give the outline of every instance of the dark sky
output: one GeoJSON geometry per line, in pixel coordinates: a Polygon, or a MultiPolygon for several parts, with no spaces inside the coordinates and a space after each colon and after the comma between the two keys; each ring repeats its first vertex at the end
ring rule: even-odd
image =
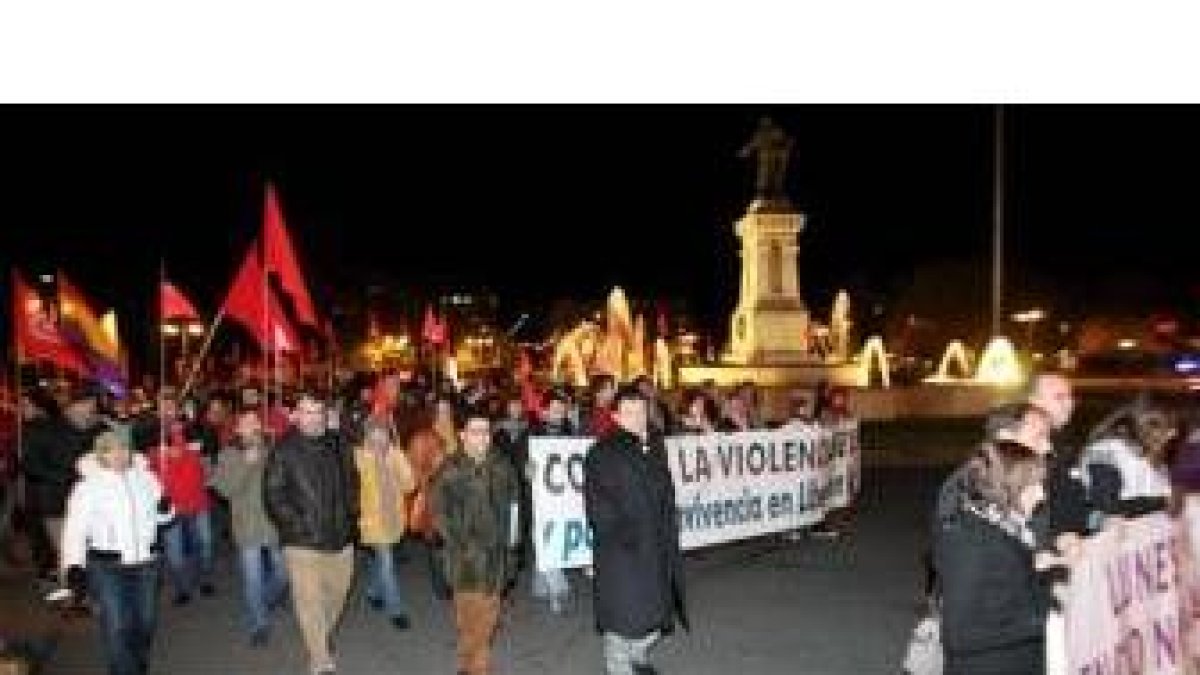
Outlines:
{"type": "MultiPolygon", "coordinates": [[[[175,280],[206,310],[214,309],[240,254],[259,226],[263,178],[276,181],[294,237],[322,295],[381,277],[408,288],[489,285],[511,309],[565,295],[600,302],[612,283],[621,283],[635,300],[665,295],[685,299],[699,318],[720,330],[735,299],[737,272],[732,224],[751,198],[752,168],[736,155],[762,113],[770,113],[796,140],[790,178],[791,194],[810,219],[801,240],[801,283],[810,304],[824,313],[834,289],[845,285],[865,297],[892,298],[916,269],[950,261],[973,262],[986,271],[990,247],[992,109],[984,106],[717,106],[475,107],[7,107],[0,110],[6,140],[0,154],[0,261],[33,270],[60,265],[96,298],[138,316],[150,299],[160,255],[175,280]]],[[[1015,288],[1035,277],[1050,282],[1067,306],[1090,302],[1140,307],[1178,300],[1194,282],[1200,232],[1200,111],[1192,107],[1012,106],[1008,108],[1010,274],[1015,288]]]]}

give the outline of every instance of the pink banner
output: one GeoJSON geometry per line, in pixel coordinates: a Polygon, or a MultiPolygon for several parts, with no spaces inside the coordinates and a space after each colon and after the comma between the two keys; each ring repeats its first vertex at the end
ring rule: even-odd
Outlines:
{"type": "MultiPolygon", "coordinates": [[[[1072,565],[1068,584],[1058,588],[1063,610],[1062,623],[1065,664],[1049,658],[1050,672],[1065,672],[1074,675],[1111,675],[1163,673],[1196,673],[1200,667],[1200,578],[1196,573],[1197,547],[1200,537],[1191,525],[1198,510],[1190,504],[1186,515],[1177,519],[1160,513],[1132,520],[1112,519],[1099,534],[1087,538],[1072,565]]],[[[1053,645],[1057,642],[1052,634],[1048,642],[1053,645]]]]}

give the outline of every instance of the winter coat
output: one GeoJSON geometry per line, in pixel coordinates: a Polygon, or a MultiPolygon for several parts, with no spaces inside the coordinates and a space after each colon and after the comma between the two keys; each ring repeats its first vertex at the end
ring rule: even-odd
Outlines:
{"type": "Polygon", "coordinates": [[[172,456],[169,451],[153,451],[147,455],[150,470],[155,474],[177,512],[181,515],[193,515],[208,511],[211,506],[211,500],[207,488],[207,465],[199,450],[192,447],[187,447],[180,450],[178,456],[172,456]]]}
{"type": "Polygon", "coordinates": [[[473,591],[494,594],[501,593],[511,584],[517,571],[516,542],[511,541],[513,509],[519,494],[517,478],[508,460],[495,451],[491,451],[479,462],[464,453],[458,453],[447,458],[433,480],[432,505],[437,531],[442,541],[440,556],[447,582],[455,591],[473,591]]]}
{"type": "Polygon", "coordinates": [[[942,598],[942,639],[945,652],[947,675],[1023,675],[1042,672],[1045,623],[1045,597],[1040,589],[1033,565],[1032,541],[1024,542],[976,513],[960,509],[958,516],[940,520],[935,532],[934,557],[942,598]]]}
{"type": "Polygon", "coordinates": [[[94,440],[106,427],[97,425],[87,429],[78,429],[66,420],[58,419],[40,418],[27,424],[23,430],[23,470],[27,480],[27,498],[31,509],[42,516],[57,517],[63,516],[69,492],[77,477],[77,462],[91,451],[94,440]]]}
{"type": "Polygon", "coordinates": [[[584,495],[586,510],[593,534],[594,602],[597,628],[602,632],[613,632],[628,638],[637,638],[657,630],[670,631],[676,614],[687,627],[682,557],[679,540],[679,522],[672,479],[661,440],[653,437],[647,450],[638,437],[624,430],[618,430],[599,440],[590,448],[584,463],[584,495]]]}
{"type": "Polygon", "coordinates": [[[341,437],[330,432],[313,438],[292,427],[269,455],[264,480],[264,495],[266,509],[279,534],[282,545],[332,552],[340,551],[355,540],[359,506],[358,483],[351,452],[343,446],[341,437]]]}
{"type": "Polygon", "coordinates": [[[277,544],[279,539],[276,529],[267,513],[264,501],[264,483],[266,466],[271,450],[265,447],[260,450],[261,456],[256,462],[247,462],[242,448],[235,445],[220,453],[218,463],[210,483],[211,487],[229,502],[234,539],[241,547],[277,544]]]}
{"type": "Polygon", "coordinates": [[[415,482],[410,462],[402,449],[394,446],[388,449],[385,459],[386,470],[390,472],[395,492],[392,503],[382,504],[383,479],[375,453],[364,446],[360,446],[354,450],[360,488],[359,534],[361,542],[368,545],[391,544],[400,541],[406,532],[407,521],[406,498],[414,489],[415,482]],[[389,522],[383,509],[393,510],[392,528],[388,528],[389,522]]]}
{"type": "Polygon", "coordinates": [[[63,569],[85,565],[89,551],[120,555],[121,564],[131,565],[155,560],[157,528],[171,519],[171,513],[158,513],[158,503],[163,493],[159,483],[141,456],[135,455],[131,466],[122,473],[100,466],[90,454],[78,460],[78,468],[81,478],[71,491],[67,506],[62,538],[60,564],[63,569]]]}

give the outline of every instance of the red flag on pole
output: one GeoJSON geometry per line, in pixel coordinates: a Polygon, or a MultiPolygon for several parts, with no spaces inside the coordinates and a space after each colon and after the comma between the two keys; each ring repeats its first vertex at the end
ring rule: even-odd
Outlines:
{"type": "Polygon", "coordinates": [[[224,313],[241,324],[254,335],[261,349],[266,350],[275,349],[288,352],[295,351],[299,344],[295,331],[284,314],[274,293],[266,284],[257,255],[257,246],[252,246],[236,276],[223,304],[224,313]]]}
{"type": "Polygon", "coordinates": [[[267,273],[277,273],[282,290],[290,297],[299,322],[317,329],[320,324],[284,222],[282,211],[273,185],[267,184],[266,191],[264,222],[264,265],[267,273]]]}
{"type": "Polygon", "coordinates": [[[160,318],[165,321],[170,320],[199,321],[200,317],[194,306],[184,294],[170,282],[162,281],[160,285],[160,318]]]}
{"type": "Polygon", "coordinates": [[[13,298],[14,326],[18,359],[44,360],[84,376],[90,376],[90,371],[83,356],[66,340],[60,330],[57,318],[51,308],[34,289],[25,282],[17,271],[13,269],[13,298]]]}

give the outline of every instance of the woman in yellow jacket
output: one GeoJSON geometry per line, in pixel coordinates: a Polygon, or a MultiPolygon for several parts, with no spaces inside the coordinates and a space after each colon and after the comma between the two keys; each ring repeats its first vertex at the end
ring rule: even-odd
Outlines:
{"type": "Polygon", "coordinates": [[[406,453],[396,441],[390,428],[383,423],[369,422],[366,426],[363,443],[354,451],[360,486],[360,514],[359,527],[361,543],[370,550],[371,555],[367,565],[367,598],[372,608],[386,612],[395,627],[400,630],[406,630],[410,624],[400,590],[397,574],[395,549],[406,533],[406,496],[413,491],[415,484],[412,467],[406,453]]]}

